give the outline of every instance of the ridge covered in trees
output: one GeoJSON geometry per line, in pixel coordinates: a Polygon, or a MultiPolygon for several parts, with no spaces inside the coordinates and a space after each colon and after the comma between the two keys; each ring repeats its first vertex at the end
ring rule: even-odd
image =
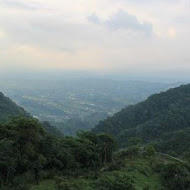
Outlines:
{"type": "Polygon", "coordinates": [[[144,143],[154,143],[159,151],[168,152],[174,152],[181,155],[185,151],[190,151],[190,145],[189,147],[190,137],[190,84],[186,85],[183,85],[179,87],[168,90],[168,91],[157,94],[151,96],[145,101],[135,105],[127,107],[122,110],[106,120],[99,123],[92,131],[96,133],[104,132],[112,134],[117,140],[121,148],[129,145],[127,140],[131,137],[138,137],[142,139],[144,143]]]}
{"type": "MultiPolygon", "coordinates": [[[[9,98],[4,95],[4,94],[0,92],[0,123],[2,123],[10,121],[12,118],[17,117],[21,117],[32,118],[29,113],[26,112],[23,108],[19,106],[9,98]]],[[[63,133],[55,127],[51,125],[50,124],[49,122],[45,121],[41,123],[43,124],[42,125],[44,129],[44,130],[50,133],[51,133],[56,136],[61,137],[63,136],[63,133]]]]}
{"type": "Polygon", "coordinates": [[[3,122],[9,119],[10,115],[11,117],[20,115],[25,116],[29,116],[24,109],[20,107],[10,99],[4,95],[4,94],[0,92],[0,122],[3,122]]]}

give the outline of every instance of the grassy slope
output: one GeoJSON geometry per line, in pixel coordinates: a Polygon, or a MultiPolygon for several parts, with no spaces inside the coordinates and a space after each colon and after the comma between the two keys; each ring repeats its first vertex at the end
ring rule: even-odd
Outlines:
{"type": "Polygon", "coordinates": [[[52,180],[47,180],[40,183],[41,184],[32,187],[31,190],[55,190],[55,182],[52,180]]]}
{"type": "MultiPolygon", "coordinates": [[[[155,170],[156,166],[160,164],[165,164],[178,161],[174,160],[165,157],[159,156],[157,156],[157,157],[153,159],[145,158],[137,158],[131,163],[130,159],[118,160],[116,161],[118,166],[121,166],[117,169],[113,170],[110,171],[110,169],[106,171],[101,172],[100,175],[107,175],[113,172],[114,171],[119,171],[124,173],[132,177],[134,184],[135,189],[138,190],[143,190],[147,188],[148,186],[150,190],[168,190],[163,186],[162,181],[162,179],[160,173],[155,170]]],[[[91,176],[87,178],[83,177],[82,177],[74,179],[69,179],[66,181],[72,184],[80,184],[80,188],[84,190],[99,190],[94,187],[93,189],[93,183],[96,181],[91,179],[93,178],[91,176]]],[[[55,185],[55,181],[51,180],[49,180],[41,182],[39,186],[34,186],[30,189],[32,190],[56,190],[55,185]]],[[[79,188],[72,188],[74,190],[79,188]]]]}

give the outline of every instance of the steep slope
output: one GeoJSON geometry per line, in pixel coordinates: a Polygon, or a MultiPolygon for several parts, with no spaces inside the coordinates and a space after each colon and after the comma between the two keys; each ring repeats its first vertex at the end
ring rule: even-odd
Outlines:
{"type": "Polygon", "coordinates": [[[165,136],[172,136],[181,130],[186,129],[190,127],[190,85],[182,85],[182,86],[168,90],[168,91],[157,94],[151,96],[145,101],[135,105],[127,107],[122,110],[118,113],[102,122],[101,122],[92,130],[97,133],[103,132],[110,133],[116,137],[121,147],[122,146],[126,145],[129,138],[132,137],[140,137],[146,143],[154,141],[163,141],[163,138],[165,138],[164,143],[169,139],[165,136]]]}
{"type": "Polygon", "coordinates": [[[10,99],[5,96],[4,95],[4,94],[0,92],[0,122],[6,121],[10,116],[28,115],[25,110],[17,105],[10,99]]]}
{"type": "Polygon", "coordinates": [[[45,121],[41,123],[41,124],[45,131],[57,137],[62,138],[64,136],[62,132],[54,126],[49,123],[48,121],[45,121]]]}
{"type": "Polygon", "coordinates": [[[83,118],[73,118],[68,120],[64,122],[52,122],[52,125],[56,126],[57,128],[58,129],[64,133],[64,135],[69,136],[75,136],[79,130],[83,130],[85,131],[90,130],[100,122],[98,121],[104,120],[108,115],[106,113],[102,112],[98,112],[90,114],[89,115],[83,118]]]}
{"type": "MultiPolygon", "coordinates": [[[[4,95],[4,94],[0,92],[0,123],[2,123],[8,121],[11,117],[18,116],[31,117],[29,113],[28,113],[21,107],[20,107],[9,98],[4,95]]],[[[52,126],[47,122],[43,122],[41,123],[46,132],[50,133],[58,137],[63,137],[63,133],[57,129],[55,128],[57,127],[52,126]]]]}

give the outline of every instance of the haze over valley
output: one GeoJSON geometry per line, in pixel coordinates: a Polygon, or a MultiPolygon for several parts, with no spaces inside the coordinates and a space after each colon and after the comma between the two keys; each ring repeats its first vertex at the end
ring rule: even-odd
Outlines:
{"type": "Polygon", "coordinates": [[[55,80],[41,80],[37,79],[17,80],[0,80],[0,87],[5,94],[10,97],[21,106],[29,113],[42,121],[48,121],[62,129],[64,133],[71,135],[75,134],[76,130],[83,129],[88,130],[95,126],[101,120],[103,120],[124,108],[124,107],[135,104],[146,99],[150,95],[179,85],[181,83],[164,83],[154,82],[132,81],[121,81],[108,79],[78,78],[69,79],[55,80]],[[77,128],[72,133],[70,128],[77,128]]]}

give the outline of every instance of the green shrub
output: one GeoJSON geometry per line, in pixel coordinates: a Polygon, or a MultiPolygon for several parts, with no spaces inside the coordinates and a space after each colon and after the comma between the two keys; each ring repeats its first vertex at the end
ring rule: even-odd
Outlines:
{"type": "Polygon", "coordinates": [[[112,174],[108,174],[101,177],[97,180],[96,185],[96,190],[134,190],[133,183],[132,179],[124,173],[120,172],[113,172],[112,174]]]}
{"type": "Polygon", "coordinates": [[[172,190],[185,190],[190,189],[190,173],[189,169],[186,165],[179,163],[174,163],[166,166],[165,167],[162,172],[162,175],[164,179],[165,186],[172,190]]]}
{"type": "Polygon", "coordinates": [[[57,177],[55,178],[56,184],[56,190],[94,190],[91,184],[88,180],[82,179],[78,179],[72,178],[74,179],[61,177],[57,177]]]}

